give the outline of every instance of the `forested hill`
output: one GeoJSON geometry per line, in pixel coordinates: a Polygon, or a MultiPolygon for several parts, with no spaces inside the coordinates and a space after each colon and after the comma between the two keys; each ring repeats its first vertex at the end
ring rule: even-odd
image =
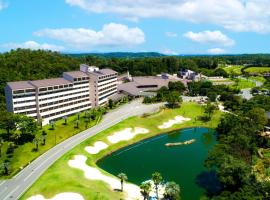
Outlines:
{"type": "Polygon", "coordinates": [[[270,66],[270,55],[264,54],[253,55],[211,56],[180,56],[176,57],[170,56],[166,56],[156,53],[138,53],[142,57],[131,58],[132,53],[115,53],[105,54],[109,57],[91,54],[78,54],[75,56],[48,51],[21,49],[17,49],[6,53],[0,54],[0,110],[5,109],[4,92],[4,87],[8,81],[29,80],[33,80],[57,77],[61,76],[64,71],[77,70],[79,69],[79,63],[85,63],[91,65],[95,65],[101,68],[111,68],[121,73],[125,73],[128,69],[132,75],[155,75],[162,72],[175,73],[181,69],[186,68],[200,72],[206,75],[223,75],[221,70],[216,70],[219,63],[236,64],[242,64],[265,65],[270,66]],[[121,55],[124,57],[114,57],[114,55],[121,55]],[[126,55],[130,55],[128,59],[126,55]]]}
{"type": "Polygon", "coordinates": [[[151,58],[157,57],[161,57],[166,56],[166,55],[155,52],[136,52],[138,53],[130,52],[112,52],[110,53],[87,53],[71,54],[67,54],[65,55],[69,55],[73,57],[77,57],[94,56],[108,58],[148,58],[153,57],[151,58]]]}
{"type": "Polygon", "coordinates": [[[79,69],[78,68],[80,61],[77,59],[68,56],[64,56],[54,52],[37,50],[39,51],[34,51],[23,49],[19,49],[17,50],[11,51],[7,53],[0,54],[0,91],[1,89],[0,98],[0,110],[5,108],[4,92],[4,88],[7,82],[11,81],[28,80],[34,80],[48,78],[57,77],[64,71],[79,69]]]}

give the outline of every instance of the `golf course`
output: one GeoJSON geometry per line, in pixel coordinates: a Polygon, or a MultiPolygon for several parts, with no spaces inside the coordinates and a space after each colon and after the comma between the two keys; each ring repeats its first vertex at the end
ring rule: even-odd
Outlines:
{"type": "MultiPolygon", "coordinates": [[[[194,144],[187,145],[180,147],[173,147],[172,152],[164,146],[164,140],[159,148],[164,148],[167,155],[176,156],[175,152],[181,151],[177,160],[183,160],[188,167],[191,168],[199,164],[199,166],[195,171],[190,170],[190,174],[185,172],[186,181],[190,177],[189,184],[194,186],[188,189],[199,191],[198,195],[202,195],[204,190],[194,183],[194,177],[203,172],[203,162],[207,154],[207,150],[216,142],[212,139],[206,149],[203,142],[200,138],[204,138],[204,134],[215,134],[211,130],[216,128],[222,114],[220,111],[216,110],[212,115],[210,120],[206,122],[199,120],[204,114],[204,106],[191,102],[185,102],[180,107],[174,109],[162,108],[157,112],[150,115],[146,114],[139,117],[131,117],[88,139],[74,148],[63,156],[48,169],[20,199],[36,200],[49,199],[59,200],[69,196],[72,200],[109,199],[121,199],[119,198],[131,199],[142,198],[139,188],[136,184],[144,180],[145,176],[135,177],[134,173],[129,167],[123,160],[120,168],[112,168],[110,170],[104,162],[112,155],[132,145],[150,138],[153,139],[162,134],[167,138],[169,142],[177,142],[185,140],[196,139],[194,144]],[[116,173],[125,172],[129,178],[124,187],[124,192],[120,192],[120,181],[116,177],[116,173]],[[188,159],[190,151],[194,152],[199,152],[197,161],[193,163],[193,159],[188,159]],[[191,132],[185,133],[178,130],[190,128],[191,132]],[[172,130],[176,139],[170,137],[172,130]],[[196,131],[192,127],[198,127],[196,131]]],[[[171,180],[172,176],[164,173],[164,179],[170,181],[174,181],[178,183],[183,191],[186,186],[178,180],[171,180]]],[[[162,170],[156,162],[157,167],[145,168],[145,172],[152,172],[162,170]]],[[[184,199],[188,199],[188,190],[184,191],[184,199]]],[[[150,148],[153,153],[156,147],[153,146],[150,148]]],[[[155,155],[151,155],[158,158],[159,152],[155,155]]],[[[148,153],[143,159],[147,159],[148,153]]],[[[181,171],[173,172],[181,174],[181,171]]]]}

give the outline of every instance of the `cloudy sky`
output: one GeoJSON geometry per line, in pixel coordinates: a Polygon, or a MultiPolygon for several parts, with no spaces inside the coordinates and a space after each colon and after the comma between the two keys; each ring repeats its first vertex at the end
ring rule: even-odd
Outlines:
{"type": "Polygon", "coordinates": [[[0,0],[0,52],[16,48],[47,49],[65,52],[104,52],[129,51],[134,52],[151,51],[169,54],[226,54],[249,53],[270,53],[270,0],[0,0]]]}

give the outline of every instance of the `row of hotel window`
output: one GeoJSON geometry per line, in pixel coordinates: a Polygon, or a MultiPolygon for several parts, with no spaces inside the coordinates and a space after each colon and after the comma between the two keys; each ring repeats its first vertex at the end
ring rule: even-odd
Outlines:
{"type": "Polygon", "coordinates": [[[88,97],[89,99],[89,93],[88,95],[84,95],[75,97],[62,100],[56,101],[51,102],[43,104],[40,104],[39,108],[40,106],[40,108],[52,105],[59,104],[61,103],[70,101],[78,99],[87,98],[88,97]]]}
{"type": "MultiPolygon", "coordinates": [[[[69,88],[74,86],[72,85],[77,85],[82,84],[89,83],[89,81],[84,81],[82,82],[77,82],[73,84],[63,85],[56,86],[45,88],[41,88],[40,87],[39,92],[43,92],[48,91],[58,90],[57,92],[64,91],[66,90],[59,90],[60,89],[69,88]]],[[[22,96],[31,96],[35,95],[36,90],[34,89],[26,89],[24,90],[19,90],[13,91],[13,95],[22,94],[26,94],[22,96]]],[[[98,83],[103,82],[107,80],[108,80],[112,79],[110,78],[106,79],[103,80],[99,81],[98,82],[98,83]]],[[[105,83],[107,84],[99,85],[102,86],[110,83],[105,83]]]]}
{"type": "Polygon", "coordinates": [[[109,94],[104,96],[104,97],[99,98],[99,102],[100,101],[114,94],[116,91],[114,91],[110,93],[109,94]]]}
{"type": "Polygon", "coordinates": [[[98,77],[99,80],[102,79],[104,80],[104,78],[110,79],[112,77],[116,77],[117,75],[117,73],[114,74],[106,75],[98,77]]]}
{"type": "Polygon", "coordinates": [[[41,108],[40,113],[50,111],[54,111],[52,110],[57,109],[69,106],[74,105],[85,102],[88,102],[86,101],[90,102],[88,97],[87,99],[86,97],[86,99],[81,100],[69,103],[64,104],[57,106],[52,107],[44,109],[42,109],[41,108]]]}
{"type": "MultiPolygon", "coordinates": [[[[39,92],[49,91],[53,90],[57,90],[65,88],[73,87],[73,85],[78,85],[82,84],[89,83],[89,81],[84,81],[82,82],[77,82],[73,84],[64,85],[52,86],[51,86],[47,88],[39,88],[39,92]]],[[[17,95],[15,94],[31,93],[35,93],[36,91],[36,89],[26,89],[24,90],[17,90],[13,91],[13,94],[17,95]]]]}
{"type": "Polygon", "coordinates": [[[114,85],[110,85],[101,89],[98,90],[98,92],[101,92],[113,87],[114,88],[118,85],[116,84],[112,84],[114,85]]]}
{"type": "MultiPolygon", "coordinates": [[[[116,81],[114,80],[111,81],[100,85],[99,84],[98,87],[101,87],[112,83],[116,81]]],[[[94,86],[97,87],[98,86],[96,85],[94,86]]]]}
{"type": "MultiPolygon", "coordinates": [[[[53,102],[47,103],[49,104],[44,104],[40,105],[40,108],[48,106],[57,104],[65,102],[70,101],[77,99],[88,98],[82,102],[89,100],[87,101],[90,101],[89,96],[90,95],[83,95],[85,96],[81,96],[77,98],[76,97],[64,100],[53,102]]],[[[14,111],[26,110],[34,108],[36,109],[37,106],[35,105],[29,105],[31,106],[26,106],[14,108],[14,111]]],[[[79,103],[81,103],[80,101],[76,101],[72,103],[68,103],[71,105],[79,103]]],[[[53,107],[47,109],[51,110],[57,108],[57,106],[53,107]]],[[[61,106],[61,107],[65,106],[68,104],[64,104],[62,105],[61,106]]]]}
{"type": "MultiPolygon", "coordinates": [[[[65,89],[54,91],[42,93],[38,94],[38,96],[42,96],[46,95],[51,94],[62,92],[76,90],[80,89],[89,88],[89,86],[82,86],[84,87],[71,88],[65,89]]],[[[13,96],[13,99],[19,98],[23,98],[28,97],[35,96],[35,94],[24,94],[22,95],[17,95],[13,96]]]]}
{"type": "MultiPolygon", "coordinates": [[[[46,118],[58,115],[72,111],[77,110],[82,108],[86,108],[85,110],[89,109],[90,106],[91,108],[91,104],[86,104],[88,105],[83,105],[68,109],[54,113],[48,115],[42,116],[42,118],[46,118]]],[[[33,110],[31,111],[17,113],[20,114],[27,115],[37,113],[37,111],[35,110],[33,110]]],[[[34,119],[37,119],[37,116],[33,116],[34,119]]]]}
{"type": "Polygon", "coordinates": [[[116,86],[111,89],[101,93],[100,92],[98,96],[101,96],[109,92],[114,91],[115,93],[116,88],[117,90],[116,86]]]}
{"type": "Polygon", "coordinates": [[[102,82],[116,78],[116,76],[108,78],[101,80],[99,80],[98,83],[102,83],[102,82]]]}
{"type": "MultiPolygon", "coordinates": [[[[79,94],[86,92],[89,92],[89,90],[85,90],[85,91],[74,92],[67,95],[65,94],[66,95],[61,95],[48,98],[39,99],[39,103],[40,102],[44,101],[58,98],[63,97],[74,95],[79,94]]],[[[30,100],[18,101],[14,102],[14,105],[19,104],[34,102],[37,100],[35,99],[30,100]]]]}
{"type": "Polygon", "coordinates": [[[58,115],[72,111],[77,110],[83,108],[85,108],[85,110],[89,109],[90,106],[91,108],[91,104],[86,104],[88,105],[84,105],[72,108],[62,111],[61,111],[47,115],[41,117],[43,118],[47,118],[58,115]]]}

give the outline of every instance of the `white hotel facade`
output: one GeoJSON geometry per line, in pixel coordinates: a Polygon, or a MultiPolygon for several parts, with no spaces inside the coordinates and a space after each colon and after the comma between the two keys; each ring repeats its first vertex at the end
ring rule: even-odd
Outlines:
{"type": "Polygon", "coordinates": [[[13,113],[26,115],[34,118],[37,120],[42,121],[42,124],[47,124],[51,121],[53,121],[69,115],[84,111],[94,107],[106,104],[110,96],[114,95],[117,91],[117,72],[110,69],[100,69],[96,67],[82,64],[80,67],[80,71],[64,72],[62,78],[46,79],[42,80],[30,81],[8,82],[5,88],[6,103],[8,111],[13,113]]]}

